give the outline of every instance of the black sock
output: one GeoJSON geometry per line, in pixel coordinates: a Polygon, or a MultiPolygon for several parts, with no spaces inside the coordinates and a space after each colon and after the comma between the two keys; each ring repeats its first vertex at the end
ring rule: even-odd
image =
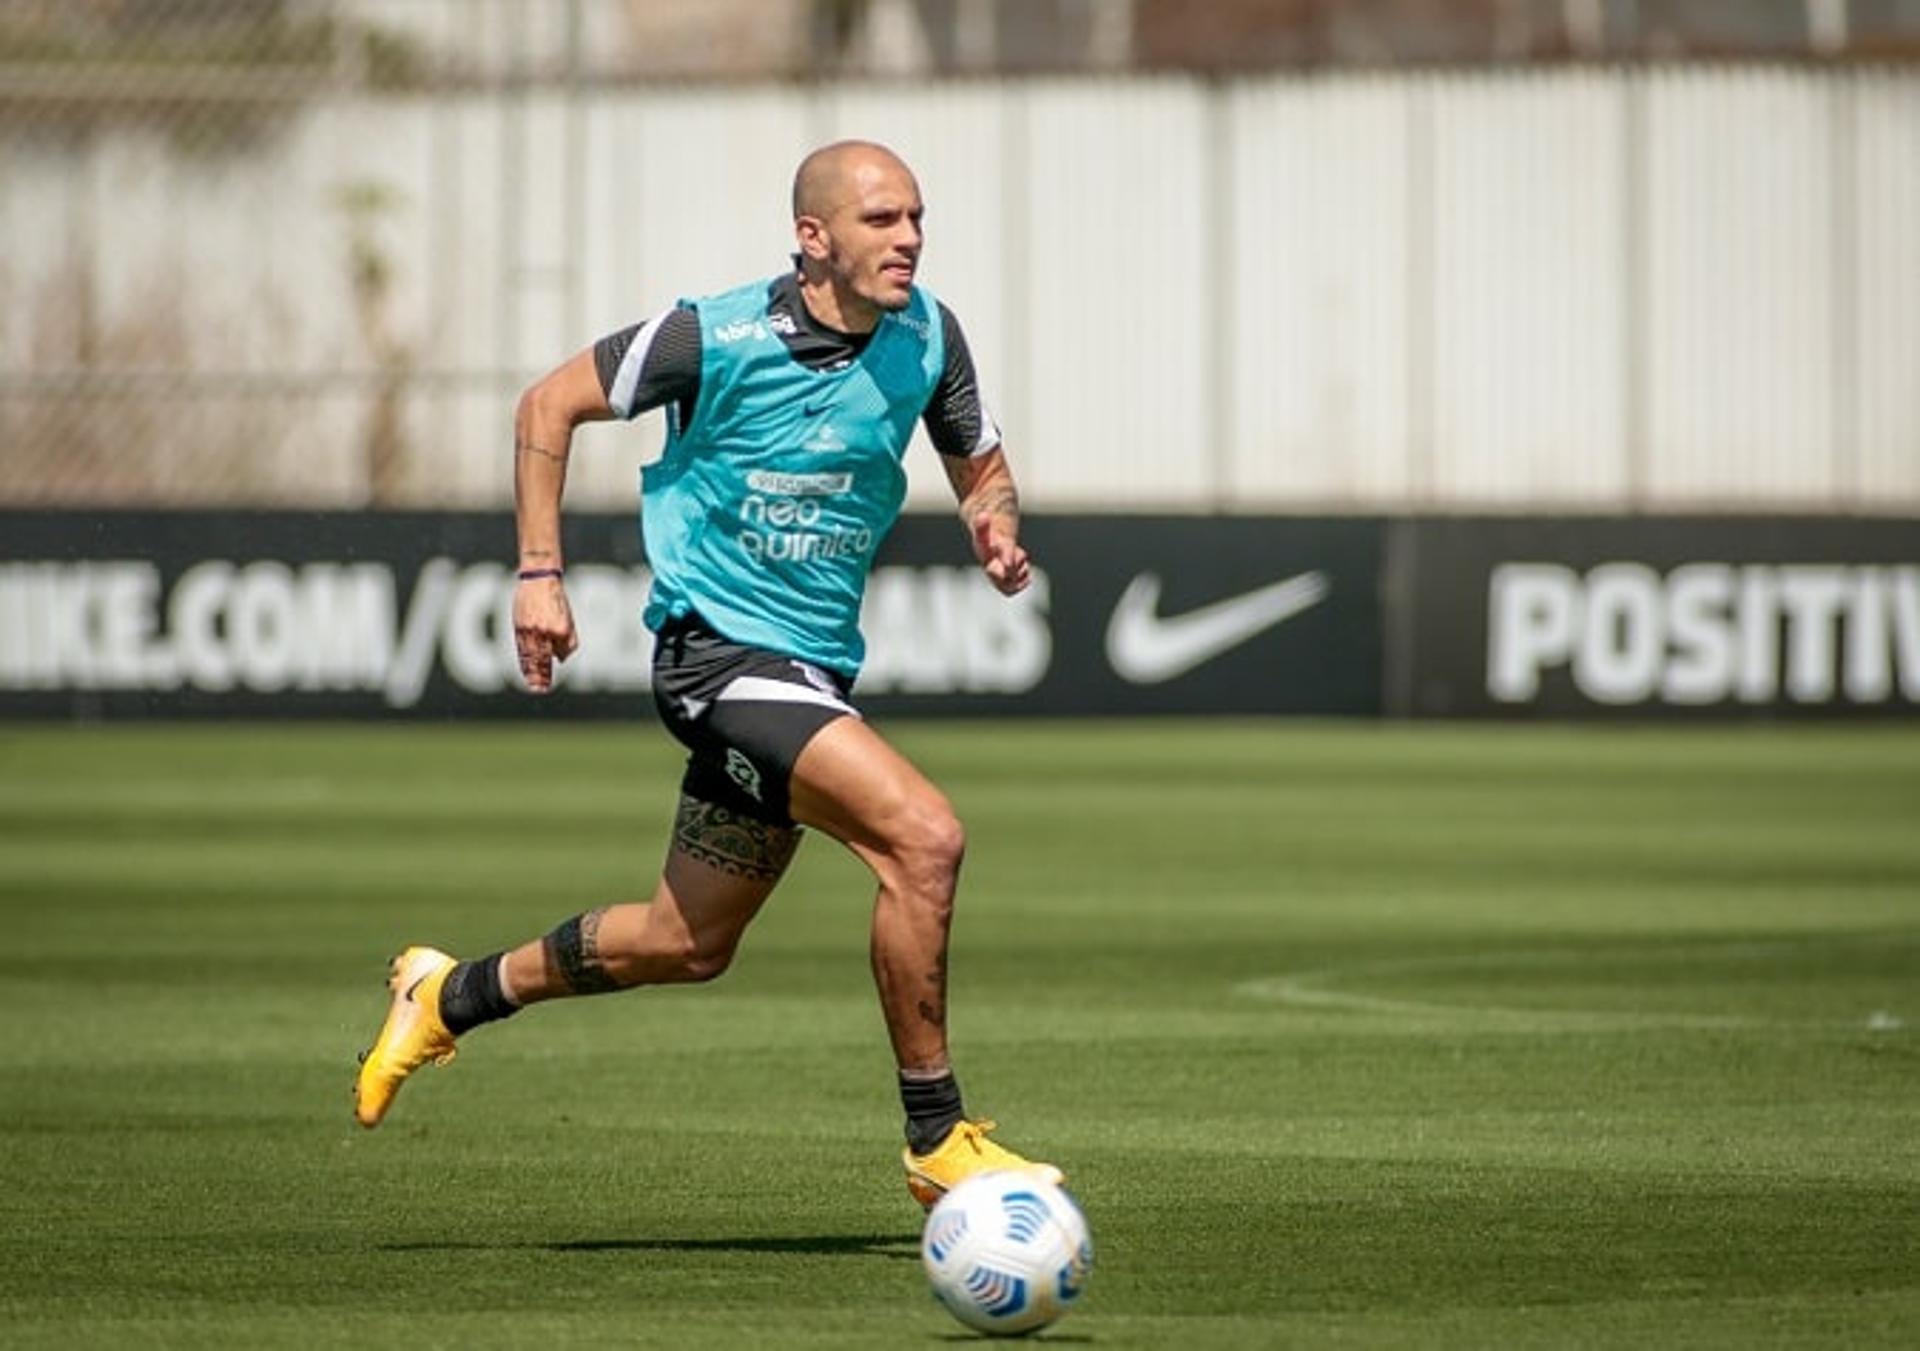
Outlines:
{"type": "Polygon", "coordinates": [[[903,1072],[900,1077],[900,1095],[907,1115],[906,1134],[910,1149],[916,1154],[925,1154],[935,1149],[964,1117],[960,1091],[952,1073],[948,1072],[934,1079],[912,1078],[903,1072]]]}
{"type": "Polygon", "coordinates": [[[480,959],[459,962],[448,974],[441,988],[439,1013],[449,1032],[459,1035],[476,1026],[504,1018],[518,1011],[519,1006],[506,999],[499,980],[499,966],[503,953],[496,953],[480,959]]]}

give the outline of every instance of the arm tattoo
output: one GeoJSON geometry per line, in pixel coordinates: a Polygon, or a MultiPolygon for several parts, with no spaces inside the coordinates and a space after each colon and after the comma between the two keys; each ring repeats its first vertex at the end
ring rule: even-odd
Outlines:
{"type": "Polygon", "coordinates": [[[784,872],[796,851],[801,833],[799,827],[779,827],[682,794],[674,832],[674,846],[697,861],[733,876],[777,880],[784,872]]]}
{"type": "Polygon", "coordinates": [[[1016,490],[1010,485],[1003,484],[985,490],[966,504],[965,514],[969,520],[982,513],[1017,517],[1019,509],[1016,490]]]}
{"type": "Polygon", "coordinates": [[[607,992],[623,988],[605,967],[599,948],[598,932],[607,910],[598,908],[567,919],[543,939],[546,964],[576,994],[607,992]]]}

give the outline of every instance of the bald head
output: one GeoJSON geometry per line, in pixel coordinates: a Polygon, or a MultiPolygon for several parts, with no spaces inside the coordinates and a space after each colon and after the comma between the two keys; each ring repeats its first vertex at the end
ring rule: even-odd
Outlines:
{"type": "Polygon", "coordinates": [[[910,182],[913,176],[904,162],[887,147],[870,141],[846,140],[820,147],[805,157],[796,171],[792,191],[793,218],[812,217],[825,220],[838,208],[856,199],[865,185],[885,176],[904,175],[910,182]]]}
{"type": "Polygon", "coordinates": [[[921,224],[924,209],[916,179],[901,159],[884,146],[864,141],[842,141],[821,148],[806,157],[796,172],[793,190],[794,224],[802,295],[815,319],[846,332],[871,332],[882,312],[899,311],[911,303],[913,282],[923,243],[921,224]]]}

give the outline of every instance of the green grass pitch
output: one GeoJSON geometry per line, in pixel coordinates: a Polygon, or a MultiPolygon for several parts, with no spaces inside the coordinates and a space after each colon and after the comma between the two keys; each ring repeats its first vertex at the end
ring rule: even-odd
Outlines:
{"type": "MultiPolygon", "coordinates": [[[[1086,1302],[1045,1340],[1098,1347],[1906,1347],[1920,1344],[1920,728],[1554,729],[1174,722],[903,725],[888,729],[951,793],[971,829],[952,963],[953,1037],[970,1110],[999,1118],[1008,1143],[1066,1166],[1099,1248],[1086,1302]]],[[[917,1260],[918,1216],[898,1176],[898,1105],[865,960],[868,882],[853,858],[815,838],[721,982],[545,1006],[469,1038],[456,1065],[423,1073],[377,1133],[350,1123],[349,1075],[382,1014],[385,958],[409,940],[471,953],[519,941],[588,906],[639,895],[659,865],[678,761],[657,727],[638,725],[0,728],[0,1342],[11,1347],[912,1347],[968,1337],[927,1296],[917,1260]]]]}

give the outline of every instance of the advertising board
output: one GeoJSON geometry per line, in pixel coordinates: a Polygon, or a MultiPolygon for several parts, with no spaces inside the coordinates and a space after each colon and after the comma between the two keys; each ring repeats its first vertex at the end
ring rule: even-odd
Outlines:
{"type": "MultiPolygon", "coordinates": [[[[650,581],[632,516],[575,514],[567,520],[568,591],[583,641],[552,699],[532,700],[519,689],[510,630],[512,520],[497,513],[58,513],[0,514],[0,716],[649,716],[652,637],[639,620],[650,581]]],[[[998,595],[972,561],[963,529],[950,517],[907,516],[879,550],[862,617],[870,651],[857,698],[875,714],[1373,713],[1379,711],[1379,524],[1363,520],[1092,516],[1029,519],[1022,536],[1036,563],[1033,587],[1013,600],[998,595]]]]}

